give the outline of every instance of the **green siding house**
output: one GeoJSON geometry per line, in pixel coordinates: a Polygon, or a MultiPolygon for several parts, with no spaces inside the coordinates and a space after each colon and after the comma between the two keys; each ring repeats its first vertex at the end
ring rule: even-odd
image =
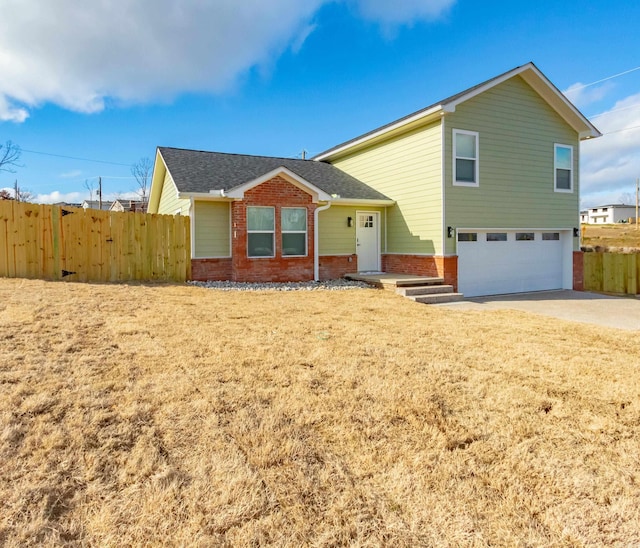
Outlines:
{"type": "Polygon", "coordinates": [[[148,211],[192,216],[193,273],[195,279],[268,280],[324,279],[355,272],[378,271],[440,277],[468,296],[573,287],[573,261],[578,261],[579,191],[579,141],[600,136],[598,131],[531,62],[333,148],[308,161],[158,148],[148,211]]]}

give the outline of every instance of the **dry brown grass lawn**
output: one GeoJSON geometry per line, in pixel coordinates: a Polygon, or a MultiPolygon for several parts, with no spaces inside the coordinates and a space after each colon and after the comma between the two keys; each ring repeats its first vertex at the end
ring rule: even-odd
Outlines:
{"type": "Polygon", "coordinates": [[[527,546],[640,545],[640,340],[628,333],[510,311],[477,312],[428,307],[379,290],[238,293],[172,285],[140,286],[95,285],[0,279],[0,545],[118,545],[327,546],[527,546]]]}
{"type": "Polygon", "coordinates": [[[612,224],[610,225],[583,225],[582,245],[594,248],[599,247],[605,250],[619,251],[624,250],[629,251],[640,252],[640,228],[636,228],[636,224],[612,224]]]}

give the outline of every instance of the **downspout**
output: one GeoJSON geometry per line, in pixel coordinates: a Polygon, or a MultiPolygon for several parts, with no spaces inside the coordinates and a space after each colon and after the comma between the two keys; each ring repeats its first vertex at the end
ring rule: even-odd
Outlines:
{"type": "Polygon", "coordinates": [[[195,258],[195,208],[194,199],[192,195],[190,198],[189,210],[190,224],[191,252],[191,259],[195,258]]]}
{"type": "Polygon", "coordinates": [[[319,225],[318,221],[319,217],[319,213],[328,209],[331,207],[332,203],[329,201],[326,205],[316,208],[314,212],[314,281],[319,281],[319,225]]]}

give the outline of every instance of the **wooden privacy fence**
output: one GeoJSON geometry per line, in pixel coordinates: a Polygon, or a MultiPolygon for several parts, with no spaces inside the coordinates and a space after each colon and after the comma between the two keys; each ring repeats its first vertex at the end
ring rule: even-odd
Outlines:
{"type": "Polygon", "coordinates": [[[585,290],[634,295],[640,293],[640,254],[630,254],[599,252],[586,252],[583,256],[583,286],[585,290]]]}
{"type": "Polygon", "coordinates": [[[116,282],[139,280],[185,281],[190,278],[191,265],[190,254],[190,226],[188,217],[116,212],[15,202],[11,200],[0,200],[0,276],[34,278],[55,280],[116,282]]]}

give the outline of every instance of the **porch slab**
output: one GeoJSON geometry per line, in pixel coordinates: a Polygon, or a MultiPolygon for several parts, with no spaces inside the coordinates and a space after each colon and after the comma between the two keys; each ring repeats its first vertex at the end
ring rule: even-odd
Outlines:
{"type": "Polygon", "coordinates": [[[389,289],[394,290],[399,287],[432,285],[442,284],[445,279],[438,277],[430,277],[391,273],[351,273],[343,275],[347,280],[361,281],[385,289],[389,289]]]}

